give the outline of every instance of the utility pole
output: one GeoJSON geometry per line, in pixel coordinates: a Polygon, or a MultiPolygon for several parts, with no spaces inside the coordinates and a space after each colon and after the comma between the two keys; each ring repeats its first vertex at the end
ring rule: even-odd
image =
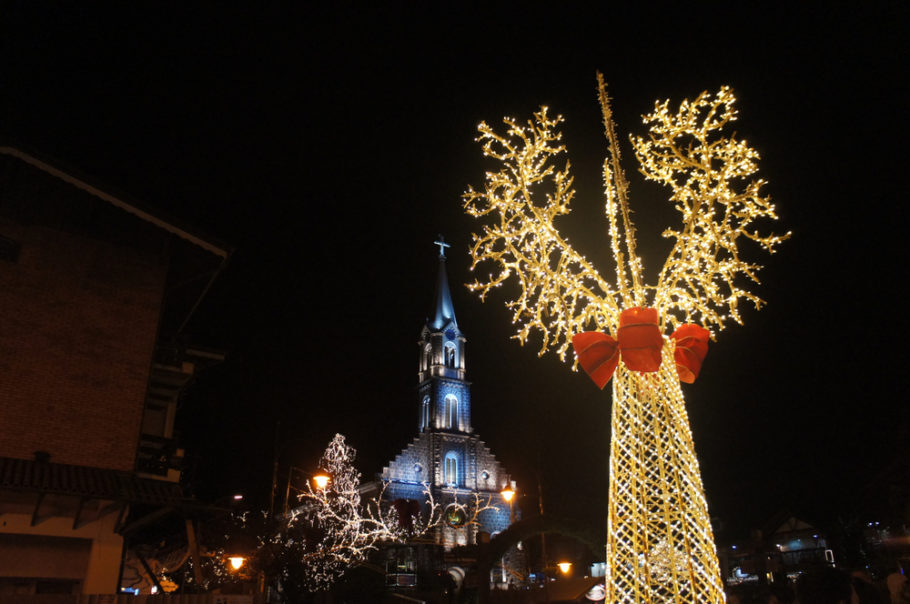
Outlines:
{"type": "Polygon", "coordinates": [[[275,499],[277,488],[277,481],[279,462],[280,446],[279,442],[280,426],[280,419],[275,422],[274,450],[273,457],[273,474],[270,494],[269,517],[273,519],[275,512],[275,499]]]}
{"type": "MultiPolygon", "coordinates": [[[[549,598],[548,587],[549,579],[547,575],[547,566],[546,533],[545,530],[541,532],[541,550],[543,561],[544,589],[544,602],[549,603],[549,598]]],[[[538,499],[539,513],[544,529],[546,525],[544,517],[544,508],[542,490],[542,486],[540,462],[540,455],[538,451],[538,465],[537,478],[538,486],[538,499]]]]}

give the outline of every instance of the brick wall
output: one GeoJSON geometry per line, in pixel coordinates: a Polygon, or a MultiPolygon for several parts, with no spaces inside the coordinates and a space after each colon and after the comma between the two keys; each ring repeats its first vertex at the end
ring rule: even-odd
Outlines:
{"type": "Polygon", "coordinates": [[[0,261],[0,456],[30,458],[36,450],[48,451],[53,462],[126,470],[133,469],[151,357],[155,342],[166,271],[162,260],[146,252],[42,226],[25,225],[0,217],[0,233],[22,244],[17,262],[0,261]]]}

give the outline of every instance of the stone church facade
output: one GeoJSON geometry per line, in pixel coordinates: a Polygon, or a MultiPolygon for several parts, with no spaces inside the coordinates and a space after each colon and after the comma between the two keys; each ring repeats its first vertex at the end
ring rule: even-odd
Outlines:
{"type": "Polygon", "coordinates": [[[510,525],[510,506],[502,500],[501,491],[514,485],[509,475],[474,430],[471,420],[471,399],[470,384],[466,379],[465,337],[456,320],[446,272],[445,244],[440,240],[439,262],[433,313],[422,329],[419,340],[417,403],[417,436],[380,474],[387,487],[386,494],[390,500],[405,499],[424,501],[426,487],[430,489],[435,501],[445,508],[445,520],[433,536],[433,540],[447,551],[456,546],[474,544],[485,535],[494,535],[510,525]],[[482,511],[474,522],[470,522],[473,512],[472,505],[477,496],[485,503],[488,499],[497,508],[482,511]]]}

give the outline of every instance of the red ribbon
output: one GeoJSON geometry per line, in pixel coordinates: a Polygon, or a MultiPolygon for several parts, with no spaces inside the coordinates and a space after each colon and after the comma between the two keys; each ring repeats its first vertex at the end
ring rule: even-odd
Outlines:
{"type": "Polygon", "coordinates": [[[581,332],[572,337],[572,342],[579,364],[600,389],[603,389],[614,373],[619,360],[618,344],[614,338],[600,332],[581,332]]]}
{"type": "MultiPolygon", "coordinates": [[[[659,371],[663,341],[657,319],[656,309],[636,307],[622,311],[616,340],[607,334],[596,332],[583,332],[573,336],[572,342],[580,365],[600,389],[611,379],[621,357],[626,366],[632,371],[653,372],[659,371]]],[[[703,327],[692,324],[683,324],[671,335],[677,341],[674,356],[681,382],[692,383],[696,379],[706,354],[709,332],[703,327]]]]}
{"type": "Polygon", "coordinates": [[[621,312],[617,334],[618,342],[623,361],[630,370],[642,372],[657,372],[661,364],[661,351],[663,344],[663,340],[658,322],[658,317],[656,309],[634,307],[621,312]]]}
{"type": "Polygon", "coordinates": [[[671,336],[676,340],[676,345],[674,356],[680,381],[687,383],[693,383],[698,375],[707,352],[710,332],[701,326],[694,324],[683,324],[678,327],[671,336]]]}

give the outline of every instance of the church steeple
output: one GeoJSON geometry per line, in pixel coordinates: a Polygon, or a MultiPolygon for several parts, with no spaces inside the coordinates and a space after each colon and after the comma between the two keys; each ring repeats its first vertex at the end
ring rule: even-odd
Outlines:
{"type": "Polygon", "coordinates": [[[466,340],[457,323],[446,271],[445,248],[450,247],[441,236],[433,243],[439,247],[438,268],[434,305],[430,317],[421,331],[418,374],[420,400],[419,429],[423,431],[438,429],[459,432],[470,432],[469,391],[465,378],[465,346],[466,340]]]}
{"type": "Polygon", "coordinates": [[[435,541],[448,549],[457,545],[469,545],[477,542],[478,531],[494,534],[508,527],[511,518],[509,508],[500,506],[498,510],[486,511],[478,518],[478,524],[461,522],[472,495],[499,499],[501,489],[514,484],[502,466],[475,433],[471,421],[472,400],[470,383],[465,380],[465,338],[456,321],[451,291],[447,280],[445,251],[448,246],[441,235],[435,243],[438,248],[438,268],[433,305],[422,327],[419,340],[417,400],[418,436],[382,471],[382,478],[389,486],[387,493],[391,501],[399,499],[424,500],[423,488],[430,488],[435,501],[443,506],[447,522],[436,528],[435,541]]]}
{"type": "Polygon", "coordinates": [[[444,242],[444,238],[440,235],[438,240],[433,243],[439,246],[439,265],[437,279],[434,312],[433,318],[428,322],[428,326],[435,331],[441,331],[450,325],[457,331],[457,322],[455,317],[454,308],[448,283],[445,262],[446,260],[445,249],[451,246],[444,242]]]}

